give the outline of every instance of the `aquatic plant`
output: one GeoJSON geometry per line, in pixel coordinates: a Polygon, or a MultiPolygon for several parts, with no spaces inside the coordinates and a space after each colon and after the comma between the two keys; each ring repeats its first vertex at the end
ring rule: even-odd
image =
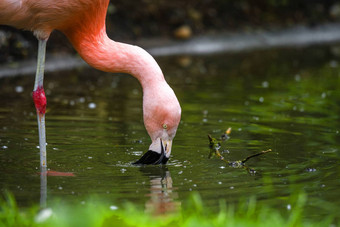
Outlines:
{"type": "Polygon", "coordinates": [[[220,140],[213,138],[210,134],[208,135],[210,152],[208,158],[213,158],[211,157],[215,156],[219,158],[223,161],[229,166],[235,168],[245,168],[250,174],[254,174],[257,172],[256,171],[246,166],[245,163],[250,159],[267,153],[273,151],[270,149],[263,151],[250,155],[245,158],[241,160],[232,161],[225,159],[222,155],[220,151],[221,145],[221,143],[230,139],[231,128],[228,128],[225,132],[225,133],[221,135],[220,140]]]}

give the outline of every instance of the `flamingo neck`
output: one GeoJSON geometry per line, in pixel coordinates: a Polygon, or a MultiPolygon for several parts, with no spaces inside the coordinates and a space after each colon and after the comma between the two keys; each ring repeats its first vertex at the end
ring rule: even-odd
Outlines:
{"type": "Polygon", "coordinates": [[[127,44],[113,41],[107,35],[104,28],[97,36],[83,35],[69,38],[71,42],[83,59],[90,65],[97,69],[108,72],[117,73],[126,73],[131,75],[138,79],[142,85],[143,89],[165,82],[163,74],[157,63],[152,56],[143,49],[137,46],[127,44]]]}

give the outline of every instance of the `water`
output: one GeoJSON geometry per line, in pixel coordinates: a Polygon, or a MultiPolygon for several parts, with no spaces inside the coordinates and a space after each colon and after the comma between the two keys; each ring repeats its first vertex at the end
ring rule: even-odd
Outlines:
{"type": "MultiPolygon", "coordinates": [[[[157,58],[168,82],[174,89],[181,103],[183,115],[173,146],[172,157],[166,166],[137,167],[129,164],[138,159],[148,148],[150,141],[142,122],[142,90],[136,79],[126,75],[113,75],[85,67],[67,71],[47,73],[45,77],[45,85],[48,103],[46,120],[47,130],[48,167],[54,171],[74,173],[75,177],[47,176],[47,203],[59,199],[74,203],[82,203],[90,196],[95,194],[112,202],[112,207],[120,207],[126,200],[152,212],[164,212],[178,209],[194,190],[199,192],[205,204],[213,209],[217,208],[220,200],[232,203],[254,196],[262,203],[273,205],[285,213],[294,206],[288,198],[293,194],[303,190],[308,196],[307,210],[310,218],[321,219],[327,213],[339,214],[340,199],[339,182],[340,170],[340,81],[339,48],[335,46],[314,46],[309,48],[269,50],[232,54],[224,54],[195,57],[186,56],[157,58]],[[229,160],[239,160],[257,152],[271,148],[273,152],[249,160],[246,165],[256,170],[255,176],[244,169],[230,168],[217,158],[209,159],[208,134],[218,138],[228,127],[232,127],[231,139],[222,146],[230,152],[222,154],[229,160]]],[[[40,203],[41,195],[41,185],[39,173],[39,161],[38,136],[35,110],[30,96],[34,81],[34,75],[0,78],[0,189],[13,192],[21,206],[40,203]]]]}

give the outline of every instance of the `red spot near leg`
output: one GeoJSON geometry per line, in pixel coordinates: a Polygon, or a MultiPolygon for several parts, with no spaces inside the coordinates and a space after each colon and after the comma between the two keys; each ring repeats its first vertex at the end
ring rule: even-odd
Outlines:
{"type": "Polygon", "coordinates": [[[75,177],[76,175],[74,173],[70,172],[61,172],[49,170],[45,172],[41,172],[38,174],[44,175],[42,174],[49,176],[54,176],[69,177],[75,177]]]}
{"type": "Polygon", "coordinates": [[[46,103],[47,103],[45,94],[44,89],[43,87],[38,87],[37,90],[33,91],[33,94],[32,94],[35,105],[37,112],[41,114],[45,114],[46,110],[46,103]]]}

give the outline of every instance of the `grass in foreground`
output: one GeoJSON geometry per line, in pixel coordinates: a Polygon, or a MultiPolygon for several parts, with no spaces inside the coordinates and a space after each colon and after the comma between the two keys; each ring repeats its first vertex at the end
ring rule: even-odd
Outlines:
{"type": "Polygon", "coordinates": [[[251,199],[246,203],[241,204],[236,210],[233,206],[227,206],[222,201],[219,212],[215,213],[204,208],[201,198],[198,194],[193,194],[184,207],[178,211],[171,214],[156,216],[137,209],[133,204],[127,204],[123,207],[116,207],[99,200],[88,200],[85,204],[71,205],[56,203],[49,208],[40,210],[38,206],[24,209],[19,209],[13,196],[7,194],[4,200],[0,200],[0,226],[102,226],[194,226],[268,226],[272,227],[287,226],[335,226],[334,220],[330,217],[321,222],[308,222],[304,220],[303,212],[306,199],[305,194],[301,194],[297,197],[290,213],[286,216],[282,215],[276,210],[272,208],[257,205],[255,199],[251,199]]]}

